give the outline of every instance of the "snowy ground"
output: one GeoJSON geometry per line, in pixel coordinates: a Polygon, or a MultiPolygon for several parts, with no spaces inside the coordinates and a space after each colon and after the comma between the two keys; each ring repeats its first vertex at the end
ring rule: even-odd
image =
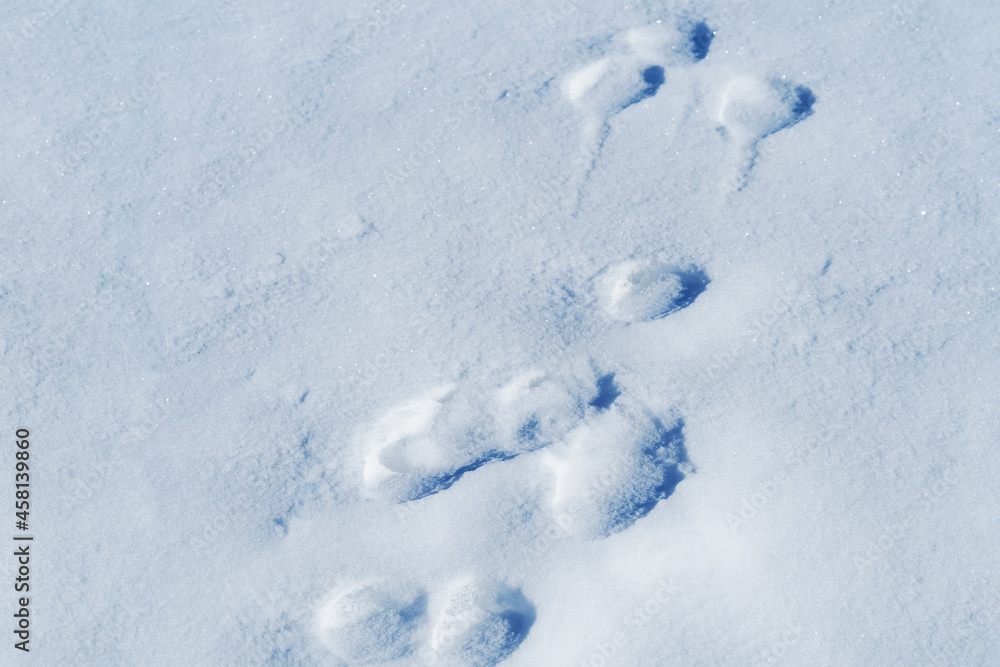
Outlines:
{"type": "MultiPolygon", "coordinates": [[[[0,373],[5,434],[1,491],[13,526],[14,429],[32,430],[32,652],[2,646],[2,664],[54,665],[756,665],[981,665],[1000,656],[1000,457],[1000,305],[1000,96],[992,89],[1000,64],[1000,4],[968,1],[655,3],[253,2],[103,4],[80,0],[10,0],[2,16],[0,175],[0,373]]],[[[14,613],[14,557],[4,557],[2,609],[14,613]]]]}

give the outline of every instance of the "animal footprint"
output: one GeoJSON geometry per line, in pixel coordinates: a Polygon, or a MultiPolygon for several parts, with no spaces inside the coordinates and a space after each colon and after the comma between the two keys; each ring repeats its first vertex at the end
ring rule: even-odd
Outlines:
{"type": "Polygon", "coordinates": [[[671,495],[677,484],[694,469],[689,464],[683,442],[683,423],[679,418],[664,422],[643,407],[618,400],[605,411],[590,417],[569,435],[565,442],[546,451],[544,461],[554,476],[553,509],[562,528],[569,532],[588,537],[605,537],[624,530],[651,511],[659,501],[671,495]]]}
{"type": "MultiPolygon", "coordinates": [[[[488,463],[543,449],[540,459],[552,479],[551,511],[564,530],[583,539],[603,538],[624,530],[646,515],[693,470],[684,448],[682,420],[674,416],[661,418],[623,392],[612,372],[592,378],[566,377],[527,368],[500,385],[465,380],[436,387],[389,410],[364,436],[365,456],[363,481],[370,494],[401,503],[444,491],[470,471],[488,463]]],[[[337,588],[317,613],[317,633],[322,643],[343,661],[366,664],[406,659],[415,663],[490,667],[503,661],[519,648],[536,620],[535,606],[518,590],[488,579],[461,579],[439,594],[429,595],[422,590],[371,582],[337,588]]],[[[602,308],[612,317],[629,323],[661,318],[692,303],[709,283],[701,269],[679,268],[655,259],[633,259],[612,266],[598,278],[602,308]]]]}
{"type": "Polygon", "coordinates": [[[398,503],[415,500],[447,489],[465,474],[493,461],[506,460],[555,442],[573,427],[582,413],[583,403],[580,393],[563,383],[538,371],[527,371],[498,389],[484,391],[474,385],[443,385],[394,408],[370,430],[365,439],[368,452],[365,460],[363,480],[370,493],[398,503]]]}
{"type": "Polygon", "coordinates": [[[399,659],[413,652],[417,644],[416,634],[426,610],[427,595],[418,590],[396,590],[374,583],[363,583],[341,587],[334,591],[317,613],[317,633],[320,640],[334,655],[352,664],[372,664],[399,659]]]}
{"type": "Polygon", "coordinates": [[[709,280],[704,272],[694,267],[681,268],[650,259],[624,261],[610,267],[598,277],[598,298],[604,312],[613,319],[626,322],[648,321],[664,317],[691,304],[707,287],[709,280]]]}
{"type": "Polygon", "coordinates": [[[430,596],[422,590],[392,585],[385,582],[368,582],[342,586],[333,591],[316,613],[316,633],[321,643],[337,658],[350,664],[378,664],[404,659],[418,664],[459,665],[466,667],[490,667],[502,661],[517,649],[528,634],[536,618],[534,607],[520,591],[495,581],[464,579],[454,583],[445,590],[430,596]],[[427,611],[429,598],[438,599],[436,619],[432,628],[427,611]]]}
{"type": "Polygon", "coordinates": [[[665,66],[678,65],[704,59],[714,34],[703,21],[685,31],[669,28],[660,23],[627,31],[618,41],[612,54],[599,59],[570,73],[563,82],[563,91],[568,100],[584,112],[606,118],[656,93],[665,80],[665,66]]]}
{"type": "Polygon", "coordinates": [[[447,482],[446,475],[448,461],[444,443],[438,441],[432,428],[440,413],[446,408],[456,389],[455,385],[443,385],[435,388],[422,396],[399,405],[388,413],[367,436],[368,452],[364,468],[364,482],[367,488],[401,499],[410,499],[426,495],[447,482]]]}
{"type": "Polygon", "coordinates": [[[494,582],[463,580],[452,585],[447,591],[445,603],[431,634],[430,648],[436,664],[482,667],[496,665],[517,649],[526,637],[535,620],[535,608],[519,591],[494,582]]]}
{"type": "MultiPolygon", "coordinates": [[[[630,30],[617,39],[609,54],[570,73],[562,81],[563,96],[576,107],[581,118],[581,151],[584,181],[589,177],[608,137],[612,118],[631,106],[655,95],[672,75],[676,80],[681,74],[678,68],[706,59],[715,33],[703,20],[673,28],[660,23],[630,30]]],[[[816,97],[808,87],[748,74],[735,76],[713,67],[690,71],[697,89],[716,91],[708,95],[709,115],[714,112],[718,132],[729,142],[729,162],[730,176],[722,181],[724,189],[741,190],[746,186],[758,156],[758,145],[761,140],[810,116],[816,97]]],[[[686,118],[696,117],[691,113],[704,102],[688,90],[679,108],[687,109],[686,118]]]]}
{"type": "Polygon", "coordinates": [[[811,90],[804,86],[792,86],[779,81],[767,81],[755,76],[742,76],[731,80],[724,86],[719,96],[719,107],[717,117],[720,132],[730,143],[730,158],[733,168],[735,189],[740,190],[746,186],[749,176],[758,156],[758,144],[764,138],[797,123],[811,115],[815,97],[811,90]]]}
{"type": "Polygon", "coordinates": [[[666,80],[666,67],[698,61],[706,57],[714,32],[703,22],[672,29],[659,23],[631,30],[620,37],[611,54],[601,58],[572,72],[563,80],[562,89],[564,95],[578,110],[582,118],[582,156],[592,164],[607,137],[610,118],[635,104],[655,95],[666,80]]]}

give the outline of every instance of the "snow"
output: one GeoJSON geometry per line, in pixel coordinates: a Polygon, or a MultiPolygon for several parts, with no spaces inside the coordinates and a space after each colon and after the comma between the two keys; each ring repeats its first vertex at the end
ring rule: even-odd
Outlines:
{"type": "MultiPolygon", "coordinates": [[[[0,368],[6,433],[32,431],[32,651],[1,650],[36,665],[395,665],[990,664],[1000,652],[1000,576],[996,563],[1000,373],[998,99],[990,85],[1000,8],[989,3],[608,3],[271,3],[243,0],[134,7],[78,2],[13,2],[2,21],[0,173],[0,368]]],[[[4,492],[13,495],[13,444],[1,452],[4,492]]]]}

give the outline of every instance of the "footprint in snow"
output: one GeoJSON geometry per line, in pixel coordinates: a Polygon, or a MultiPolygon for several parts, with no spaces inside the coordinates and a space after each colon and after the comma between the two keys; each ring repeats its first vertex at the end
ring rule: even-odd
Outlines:
{"type": "Polygon", "coordinates": [[[579,390],[558,379],[536,370],[529,370],[515,376],[502,386],[486,390],[473,384],[452,384],[436,387],[391,409],[365,436],[364,485],[371,495],[395,502],[416,500],[449,488],[464,475],[490,462],[507,460],[555,442],[573,427],[582,413],[584,402],[579,390]]]}
{"type": "MultiPolygon", "coordinates": [[[[444,492],[477,468],[541,450],[540,469],[550,481],[549,505],[542,508],[568,533],[582,539],[599,539],[627,529],[665,499],[693,469],[686,454],[682,419],[673,414],[657,415],[622,390],[612,372],[582,379],[530,369],[511,374],[504,382],[495,384],[466,381],[434,387],[388,410],[364,435],[363,485],[370,495],[397,504],[444,492]]],[[[514,652],[525,639],[535,619],[534,606],[518,591],[497,582],[462,579],[440,594],[428,595],[422,590],[369,582],[335,590],[317,613],[317,631],[322,643],[343,660],[360,664],[416,657],[419,664],[466,665],[496,665],[514,652]]],[[[691,267],[682,268],[651,257],[613,264],[597,277],[598,300],[605,316],[626,324],[655,321],[692,304],[709,283],[704,271],[691,267]]]]}
{"type": "Polygon", "coordinates": [[[663,421],[645,408],[622,401],[611,406],[604,412],[589,416],[562,442],[546,451],[543,459],[554,479],[552,506],[560,527],[568,533],[589,537],[605,537],[626,529],[646,515],[662,500],[670,496],[679,482],[692,471],[683,442],[683,421],[675,417],[663,421]]]}
{"type": "MultiPolygon", "coordinates": [[[[627,396],[623,401],[613,374],[603,375],[585,389],[568,385],[538,371],[526,371],[488,394],[492,410],[470,399],[479,394],[458,385],[443,385],[395,407],[369,432],[363,479],[370,494],[400,504],[447,490],[469,472],[491,462],[504,461],[529,452],[545,450],[543,460],[554,481],[553,513],[574,515],[575,532],[586,537],[602,537],[623,530],[652,510],[659,501],[668,497],[685,475],[691,472],[683,442],[683,423],[674,415],[657,416],[627,396]]],[[[659,316],[659,307],[642,315],[659,316]]]]}
{"type": "Polygon", "coordinates": [[[499,582],[468,578],[462,579],[429,594],[425,590],[375,581],[343,585],[332,591],[316,612],[316,634],[320,642],[336,657],[349,664],[378,664],[401,660],[418,663],[472,667],[492,667],[507,658],[525,639],[536,618],[534,606],[522,593],[499,582]]]}
{"type": "Polygon", "coordinates": [[[811,90],[804,86],[793,86],[780,81],[768,81],[755,76],[740,76],[727,82],[719,94],[717,118],[719,131],[729,143],[730,149],[731,187],[738,191],[746,187],[750,173],[758,157],[758,144],[765,138],[777,132],[794,125],[811,115],[815,97],[811,90]]]}
{"type": "MultiPolygon", "coordinates": [[[[552,461],[554,469],[580,469],[583,453],[592,451],[597,459],[621,443],[618,431],[626,426],[642,436],[632,444],[640,448],[616,453],[623,465],[621,484],[632,483],[646,474],[644,496],[620,502],[646,511],[634,513],[638,518],[672,490],[652,477],[670,478],[675,472],[649,472],[657,466],[681,470],[685,461],[681,430],[663,426],[678,423],[672,415],[657,417],[641,410],[630,397],[625,408],[617,407],[607,415],[599,414],[613,406],[621,393],[611,373],[588,379],[568,378],[534,369],[522,370],[497,386],[469,381],[437,386],[392,408],[367,431],[363,438],[364,460],[362,479],[368,495],[394,503],[405,503],[445,491],[467,474],[485,465],[508,460],[541,449],[561,447],[563,464],[552,461]],[[645,440],[669,432],[671,445],[653,447],[645,440]],[[603,440],[616,442],[601,446],[603,440]]],[[[596,300],[604,317],[628,324],[656,321],[691,305],[710,283],[705,271],[693,266],[681,267],[653,257],[629,259],[609,266],[596,277],[596,300]]],[[[621,520],[608,519],[607,525],[624,525],[621,520]]],[[[619,500],[607,500],[606,507],[611,508],[619,500]]]]}
{"type": "MultiPolygon", "coordinates": [[[[662,86],[681,73],[681,69],[707,58],[715,33],[705,21],[669,27],[662,22],[628,31],[614,40],[610,53],[569,73],[562,81],[562,94],[576,109],[581,121],[581,154],[584,167],[582,180],[586,180],[596,163],[610,132],[610,120],[633,105],[656,95],[662,86]]],[[[769,79],[753,75],[732,75],[710,65],[690,71],[697,83],[695,89],[708,91],[706,102],[717,123],[716,128],[729,144],[729,176],[722,181],[723,189],[740,191],[745,188],[758,157],[758,145],[761,140],[809,117],[816,99],[811,89],[804,85],[794,85],[777,78],[769,79]]],[[[691,99],[685,105],[691,109],[702,104],[701,100],[691,99]]]]}
{"type": "Polygon", "coordinates": [[[691,305],[706,288],[710,280],[701,269],[692,266],[681,267],[650,258],[628,260],[608,267],[597,278],[598,299],[605,314],[612,319],[625,322],[644,322],[659,319],[691,305]]]}
{"type": "Polygon", "coordinates": [[[573,71],[565,77],[562,83],[563,96],[576,108],[581,119],[581,155],[590,170],[608,136],[610,119],[631,106],[655,95],[666,81],[667,67],[684,65],[704,59],[707,55],[714,33],[705,22],[689,23],[672,27],[659,22],[648,26],[629,30],[614,41],[610,53],[573,71]]]}
{"type": "Polygon", "coordinates": [[[536,618],[534,607],[520,591],[496,582],[463,579],[452,584],[445,593],[443,604],[431,633],[428,651],[434,658],[425,662],[432,664],[478,667],[487,667],[498,664],[516,650],[526,637],[536,618]]]}
{"type": "Polygon", "coordinates": [[[370,664],[396,660],[413,652],[418,643],[417,634],[426,611],[427,595],[421,590],[386,585],[379,582],[365,582],[343,586],[333,591],[316,613],[316,633],[321,643],[337,657],[351,664],[370,664]]]}
{"type": "MultiPolygon", "coordinates": [[[[548,511],[565,531],[584,539],[600,539],[625,530],[650,513],[693,470],[685,448],[683,418],[671,412],[658,415],[619,387],[612,372],[591,379],[569,378],[530,368],[495,384],[469,381],[437,386],[390,409],[364,436],[363,485],[370,495],[395,503],[405,503],[445,491],[476,469],[540,450],[539,465],[551,481],[548,511]]],[[[378,584],[356,585],[336,590],[317,613],[319,637],[334,653],[352,662],[377,662],[417,656],[422,664],[495,665],[510,656],[523,642],[535,620],[534,606],[516,589],[488,580],[462,579],[435,593],[378,584]]],[[[636,103],[652,97],[669,81],[670,69],[706,59],[714,33],[703,21],[671,29],[659,24],[626,32],[610,54],[574,71],[563,82],[563,93],[582,116],[584,154],[594,161],[607,137],[610,119],[636,103]]],[[[720,84],[714,96],[719,134],[729,143],[733,190],[745,188],[763,139],[809,117],[815,98],[810,89],[753,76],[715,77],[720,84]]],[[[653,323],[693,304],[709,285],[708,275],[699,267],[678,265],[652,256],[610,264],[593,280],[600,315],[623,324],[653,323]]]]}
{"type": "MultiPolygon", "coordinates": [[[[576,384],[530,369],[489,390],[457,384],[439,386],[390,410],[369,432],[363,480],[370,493],[399,504],[444,491],[477,467],[541,449],[540,466],[551,481],[548,511],[567,533],[585,539],[603,538],[624,530],[646,515],[693,471],[684,448],[683,421],[675,415],[658,416],[622,392],[612,373],[576,384]]],[[[349,585],[335,590],[317,612],[317,631],[322,643],[337,656],[355,665],[416,657],[418,664],[494,666],[511,655],[525,639],[536,618],[534,607],[519,590],[491,580],[461,579],[439,594],[380,582],[349,585]]]]}

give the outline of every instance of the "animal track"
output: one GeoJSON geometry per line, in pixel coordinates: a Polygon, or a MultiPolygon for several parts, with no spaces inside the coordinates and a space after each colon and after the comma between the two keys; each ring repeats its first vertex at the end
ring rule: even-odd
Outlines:
{"type": "Polygon", "coordinates": [[[427,596],[422,590],[391,590],[374,582],[343,586],[332,593],[317,613],[317,633],[321,642],[335,655],[348,662],[364,664],[391,661],[408,655],[416,647],[416,633],[426,610],[427,596]]]}
{"type": "Polygon", "coordinates": [[[598,277],[598,298],[605,313],[613,319],[628,322],[640,322],[658,319],[690,305],[707,287],[709,280],[704,272],[696,268],[680,268],[650,259],[640,260],[630,260],[611,266],[598,277]]]}
{"type": "Polygon", "coordinates": [[[545,462],[554,475],[555,485],[552,503],[562,529],[589,537],[605,537],[625,529],[650,512],[660,500],[667,498],[686,474],[692,472],[683,442],[683,422],[676,418],[666,424],[642,406],[619,403],[613,405],[605,412],[588,419],[572,432],[566,441],[546,452],[545,462]]]}
{"type": "Polygon", "coordinates": [[[321,643],[335,656],[350,664],[376,664],[407,658],[419,664],[430,664],[487,667],[498,664],[516,650],[529,633],[536,616],[534,607],[522,593],[501,583],[487,580],[463,579],[432,595],[423,590],[389,585],[384,582],[369,582],[344,585],[334,590],[320,607],[316,615],[316,633],[321,643]],[[441,597],[433,627],[428,610],[428,600],[441,597]]]}
{"type": "Polygon", "coordinates": [[[444,608],[441,612],[431,634],[430,647],[438,664],[483,667],[494,665],[505,659],[523,642],[535,620],[534,606],[518,591],[494,582],[463,580],[452,585],[448,590],[444,608]]]}
{"type": "MultiPolygon", "coordinates": [[[[400,504],[446,491],[466,474],[484,466],[536,451],[542,479],[549,480],[549,501],[540,508],[577,539],[601,539],[628,529],[666,499],[694,469],[686,453],[683,419],[671,411],[655,413],[619,384],[613,371],[582,378],[529,369],[511,373],[505,381],[468,379],[436,387],[389,410],[363,437],[364,457],[363,484],[369,495],[400,504]]],[[[417,657],[420,664],[496,665],[517,650],[535,622],[535,608],[520,591],[486,579],[463,579],[435,592],[368,582],[335,590],[317,613],[317,633],[324,644],[345,661],[374,662],[417,657]]],[[[631,106],[657,96],[678,69],[706,60],[715,34],[703,20],[671,28],[659,23],[625,32],[605,56],[570,73],[562,82],[562,93],[580,114],[585,181],[610,133],[610,119],[631,106]]],[[[693,80],[706,89],[719,133],[729,143],[734,189],[745,188],[762,140],[811,116],[815,97],[810,89],[750,75],[731,76],[701,64],[693,80]]],[[[654,257],[629,259],[610,265],[592,280],[596,306],[604,317],[628,325],[659,320],[693,304],[711,282],[701,267],[675,265],[654,257]]]]}
{"type": "MultiPolygon", "coordinates": [[[[581,114],[581,154],[584,166],[580,183],[587,180],[609,136],[611,119],[633,105],[654,96],[674,72],[704,60],[708,55],[715,33],[703,20],[671,29],[660,23],[630,30],[619,38],[609,54],[570,73],[563,80],[563,94],[581,114]]],[[[811,115],[816,97],[808,87],[789,85],[780,80],[769,80],[753,75],[726,76],[712,68],[700,69],[701,88],[716,91],[707,96],[717,100],[716,118],[718,131],[729,141],[731,177],[723,180],[737,190],[744,188],[758,156],[757,145],[763,138],[797,123],[811,115]]],[[[701,103],[693,99],[687,102],[688,107],[701,103]]]]}
{"type": "MultiPolygon", "coordinates": [[[[540,468],[551,473],[552,491],[550,511],[565,531],[585,539],[603,538],[624,530],[646,515],[692,471],[683,442],[683,422],[673,415],[661,418],[624,393],[611,372],[586,380],[562,378],[529,368],[499,386],[483,388],[472,381],[438,386],[393,408],[365,434],[364,486],[373,494],[400,504],[446,490],[466,473],[488,463],[543,449],[540,468]]],[[[374,662],[405,658],[418,651],[417,664],[495,666],[519,648],[535,621],[535,608],[520,591],[487,580],[463,579],[446,590],[430,633],[424,640],[428,602],[442,597],[419,590],[366,583],[336,590],[318,612],[318,633],[323,644],[345,661],[374,662]]],[[[607,307],[625,319],[656,319],[689,304],[709,281],[700,270],[680,270],[652,260],[632,261],[614,267],[607,307]]]]}
{"type": "Polygon", "coordinates": [[[491,392],[478,391],[476,386],[442,385],[393,409],[366,435],[367,452],[363,477],[365,485],[371,493],[395,502],[415,500],[447,489],[464,475],[492,461],[506,460],[552,443],[569,431],[582,413],[584,403],[580,392],[539,371],[531,370],[518,375],[501,387],[491,392]]]}
{"type": "Polygon", "coordinates": [[[730,143],[731,160],[735,169],[735,183],[737,191],[745,186],[758,156],[758,145],[761,140],[781,130],[792,126],[811,115],[815,97],[811,90],[804,86],[792,86],[779,81],[775,82],[765,80],[755,76],[743,76],[728,81],[721,93],[717,117],[720,132],[730,143]]]}
{"type": "Polygon", "coordinates": [[[570,73],[563,81],[563,94],[580,111],[582,118],[582,156],[591,162],[597,157],[609,131],[608,123],[610,118],[636,103],[655,95],[666,80],[665,66],[700,60],[707,55],[712,33],[703,22],[694,26],[687,34],[677,29],[670,29],[660,23],[628,31],[618,41],[612,53],[570,73]]]}

